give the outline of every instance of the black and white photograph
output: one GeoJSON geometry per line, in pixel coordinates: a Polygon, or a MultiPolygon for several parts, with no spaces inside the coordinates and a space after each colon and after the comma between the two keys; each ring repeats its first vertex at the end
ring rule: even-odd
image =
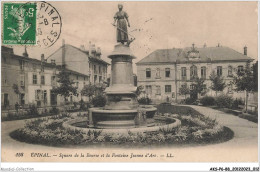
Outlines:
{"type": "MultiPolygon", "coordinates": [[[[147,1],[1,1],[1,8],[1,154],[1,162],[8,162],[157,162],[188,163],[232,162],[241,163],[258,163],[258,6],[258,1],[147,1]]],[[[241,171],[242,167],[234,165],[225,169],[213,166],[208,171],[241,171]]],[[[259,165],[249,167],[243,166],[243,171],[259,171],[259,165]]],[[[35,171],[31,169],[19,169],[25,171],[35,171]]],[[[1,169],[8,171],[7,167],[1,169]]]]}

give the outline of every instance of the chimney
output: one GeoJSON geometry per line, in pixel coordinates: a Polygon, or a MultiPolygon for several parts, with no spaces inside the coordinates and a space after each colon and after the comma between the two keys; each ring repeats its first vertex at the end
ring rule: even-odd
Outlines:
{"type": "Polygon", "coordinates": [[[247,55],[247,46],[245,46],[244,49],[244,55],[248,56],[247,55]]]}
{"type": "Polygon", "coordinates": [[[63,38],[62,43],[62,68],[66,67],[65,66],[65,41],[63,38]]]}
{"type": "Polygon", "coordinates": [[[41,62],[45,62],[44,55],[45,54],[41,54],[41,62]]]}
{"type": "Polygon", "coordinates": [[[91,45],[91,41],[89,41],[89,55],[91,58],[92,54],[92,50],[91,52],[92,46],[91,45]]]}
{"type": "Polygon", "coordinates": [[[25,48],[23,55],[24,57],[28,57],[27,49],[26,45],[25,48]]]}
{"type": "Polygon", "coordinates": [[[96,51],[95,44],[92,44],[91,49],[91,51],[95,53],[96,51]]]}
{"type": "Polygon", "coordinates": [[[101,48],[99,47],[97,47],[96,54],[99,59],[101,55],[101,48]]]}
{"type": "Polygon", "coordinates": [[[206,43],[204,43],[203,48],[206,48],[207,47],[206,43]]]}
{"type": "Polygon", "coordinates": [[[92,44],[91,49],[91,53],[93,56],[94,58],[96,55],[96,51],[95,44],[92,44]]]}
{"type": "Polygon", "coordinates": [[[218,43],[217,47],[220,47],[220,43],[218,43]]]}

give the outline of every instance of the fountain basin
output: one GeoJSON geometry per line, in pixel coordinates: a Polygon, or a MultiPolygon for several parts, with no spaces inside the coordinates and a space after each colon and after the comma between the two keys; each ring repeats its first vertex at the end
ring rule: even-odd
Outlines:
{"type": "MultiPolygon", "coordinates": [[[[112,110],[106,109],[100,107],[96,108],[90,108],[89,111],[89,125],[90,127],[103,129],[105,128],[109,129],[110,128],[133,128],[140,127],[140,125],[136,122],[136,118],[139,111],[144,111],[142,112],[146,113],[146,118],[153,118],[157,110],[155,107],[151,106],[141,106],[136,109],[125,109],[127,110],[121,109],[116,109],[112,110]]],[[[150,121],[152,120],[147,120],[150,121]]]]}
{"type": "Polygon", "coordinates": [[[101,132],[100,135],[105,135],[110,134],[108,135],[123,134],[128,134],[129,132],[134,133],[141,133],[152,132],[157,131],[161,129],[168,130],[178,127],[181,125],[181,121],[178,119],[170,117],[166,118],[170,121],[169,124],[161,125],[160,126],[144,127],[145,126],[138,128],[130,128],[112,129],[98,129],[86,127],[82,128],[82,127],[75,126],[75,124],[80,123],[85,124],[87,123],[86,119],[84,119],[80,118],[67,121],[62,124],[64,128],[67,128],[73,130],[79,130],[85,133],[89,133],[91,131],[99,131],[101,132]]]}

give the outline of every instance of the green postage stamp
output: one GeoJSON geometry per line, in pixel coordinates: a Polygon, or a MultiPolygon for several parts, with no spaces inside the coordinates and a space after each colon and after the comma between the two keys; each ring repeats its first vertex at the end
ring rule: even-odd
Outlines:
{"type": "Polygon", "coordinates": [[[27,3],[14,3],[6,2],[4,3],[3,4],[3,25],[2,36],[3,44],[10,45],[18,44],[19,45],[35,45],[36,43],[36,10],[37,4],[33,2],[27,3]]]}

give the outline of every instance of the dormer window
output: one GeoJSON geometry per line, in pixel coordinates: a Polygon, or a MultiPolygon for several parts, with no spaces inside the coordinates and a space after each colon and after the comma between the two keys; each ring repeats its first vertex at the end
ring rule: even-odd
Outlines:
{"type": "Polygon", "coordinates": [[[189,60],[195,60],[200,58],[199,53],[199,51],[195,49],[195,44],[192,44],[192,47],[190,51],[188,51],[188,56],[189,60]]]}

